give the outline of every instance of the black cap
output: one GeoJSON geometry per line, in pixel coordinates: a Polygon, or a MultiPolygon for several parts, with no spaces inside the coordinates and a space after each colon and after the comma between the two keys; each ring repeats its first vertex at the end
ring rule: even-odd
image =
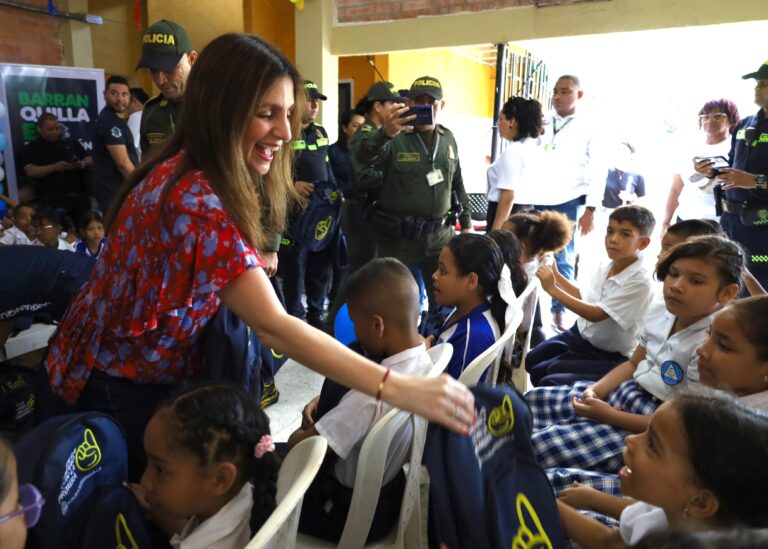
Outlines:
{"type": "Polygon", "coordinates": [[[742,78],[745,79],[753,78],[759,80],[768,80],[768,61],[765,61],[760,67],[757,71],[749,74],[744,75],[742,78]]]}
{"type": "Polygon", "coordinates": [[[379,101],[385,101],[402,102],[405,98],[399,96],[392,83],[386,81],[382,81],[373,84],[369,89],[366,95],[366,100],[370,102],[379,101]]]}
{"type": "Polygon", "coordinates": [[[168,20],[161,20],[148,28],[142,38],[142,54],[136,69],[145,68],[167,72],[173,71],[183,56],[193,50],[192,43],[185,29],[176,23],[168,20]]]}
{"type": "Polygon", "coordinates": [[[441,83],[438,79],[430,76],[423,76],[416,79],[411,86],[410,90],[409,97],[414,98],[420,95],[425,94],[430,96],[438,100],[442,99],[443,95],[441,83]]]}
{"type": "Polygon", "coordinates": [[[310,100],[320,100],[324,101],[327,100],[327,96],[323,95],[319,90],[317,86],[314,82],[305,79],[304,83],[304,87],[310,100]]]}

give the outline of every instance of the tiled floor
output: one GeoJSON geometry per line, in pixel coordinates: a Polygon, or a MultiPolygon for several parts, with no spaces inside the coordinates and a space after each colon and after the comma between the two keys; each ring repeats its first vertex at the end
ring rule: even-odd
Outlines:
{"type": "Polygon", "coordinates": [[[286,441],[291,433],[300,426],[302,409],[311,399],[318,395],[324,378],[320,375],[300,365],[289,358],[281,368],[276,377],[276,385],[281,394],[278,402],[267,408],[266,413],[270,419],[272,436],[275,441],[282,442],[286,441]]]}

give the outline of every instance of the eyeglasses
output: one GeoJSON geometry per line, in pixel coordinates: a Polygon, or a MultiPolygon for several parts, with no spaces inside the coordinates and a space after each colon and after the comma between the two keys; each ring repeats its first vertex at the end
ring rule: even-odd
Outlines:
{"type": "Polygon", "coordinates": [[[699,115],[699,122],[706,122],[710,121],[720,122],[727,118],[728,115],[723,113],[716,113],[712,114],[699,115]]]}
{"type": "Polygon", "coordinates": [[[31,484],[24,484],[19,487],[19,509],[1,517],[0,518],[0,523],[6,522],[23,513],[25,522],[27,528],[31,528],[36,525],[40,517],[45,500],[37,488],[31,484]]]}

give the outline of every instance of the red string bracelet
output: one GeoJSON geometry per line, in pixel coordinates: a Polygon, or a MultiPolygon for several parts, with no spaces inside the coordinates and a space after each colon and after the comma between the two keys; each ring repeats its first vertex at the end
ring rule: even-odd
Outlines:
{"type": "Polygon", "coordinates": [[[379,384],[378,389],[376,396],[376,400],[378,403],[381,399],[381,394],[385,384],[390,374],[391,368],[388,368],[379,384]]]}

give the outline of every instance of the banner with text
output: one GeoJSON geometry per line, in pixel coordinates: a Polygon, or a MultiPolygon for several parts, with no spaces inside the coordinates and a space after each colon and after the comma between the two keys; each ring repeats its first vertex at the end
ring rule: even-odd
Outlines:
{"type": "Polygon", "coordinates": [[[18,198],[18,174],[22,167],[18,165],[19,156],[25,144],[37,138],[36,123],[40,115],[47,112],[55,115],[61,123],[63,137],[70,137],[78,141],[86,151],[92,151],[96,119],[105,102],[103,97],[104,81],[104,71],[99,69],[83,69],[79,68],[0,64],[0,100],[6,105],[8,113],[0,122],[3,126],[3,132],[10,142],[4,153],[7,188],[2,189],[14,199],[18,198]]]}

